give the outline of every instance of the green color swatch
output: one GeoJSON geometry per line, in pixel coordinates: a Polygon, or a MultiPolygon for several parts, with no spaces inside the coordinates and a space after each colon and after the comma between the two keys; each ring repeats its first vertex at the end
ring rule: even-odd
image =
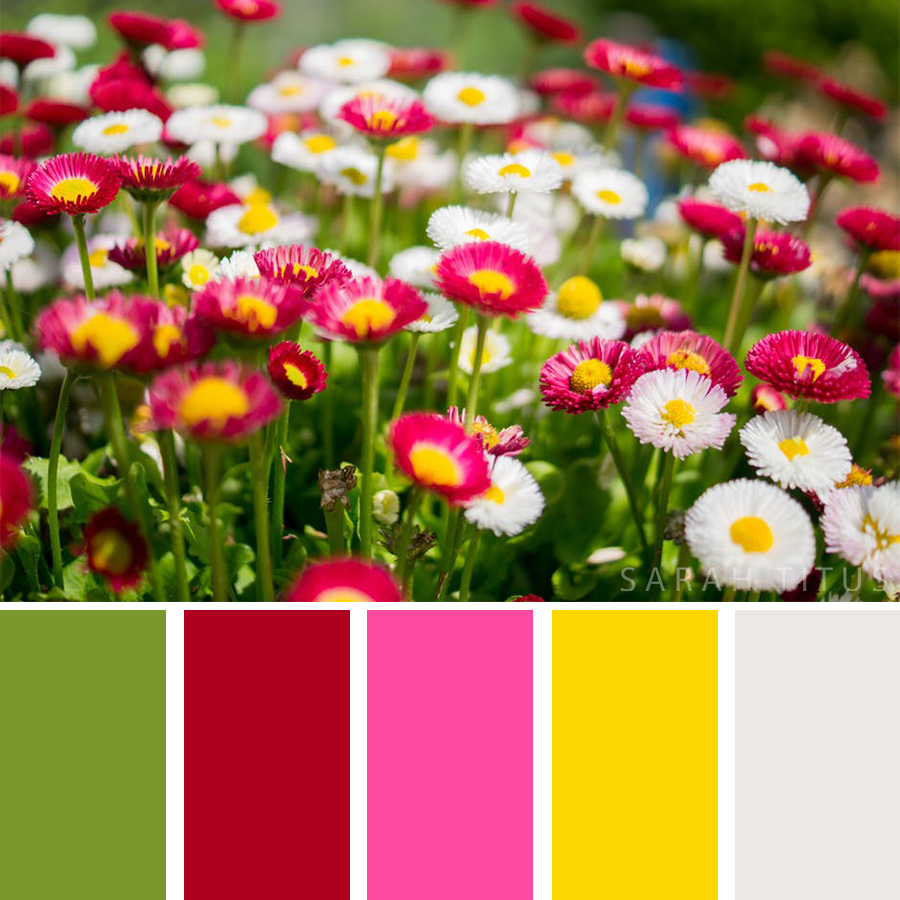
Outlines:
{"type": "Polygon", "coordinates": [[[21,900],[159,900],[165,897],[165,612],[6,610],[0,613],[0,897],[21,900]]]}

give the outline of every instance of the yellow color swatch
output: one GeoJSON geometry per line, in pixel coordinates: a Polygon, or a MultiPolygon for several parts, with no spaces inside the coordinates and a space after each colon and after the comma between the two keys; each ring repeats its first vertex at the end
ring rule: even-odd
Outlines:
{"type": "Polygon", "coordinates": [[[717,896],[717,737],[718,733],[717,612],[711,611],[582,611],[553,611],[553,900],[714,900],[717,896]]]}

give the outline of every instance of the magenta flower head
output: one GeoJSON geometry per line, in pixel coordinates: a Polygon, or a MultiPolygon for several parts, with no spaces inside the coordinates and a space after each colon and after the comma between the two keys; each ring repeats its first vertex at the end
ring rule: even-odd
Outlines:
{"type": "Polygon", "coordinates": [[[160,201],[168,198],[184,185],[200,177],[202,171],[199,165],[184,155],[174,160],[168,157],[165,161],[152,157],[125,157],[115,156],[110,160],[121,176],[123,188],[138,201],[160,201]]]}
{"type": "Polygon", "coordinates": [[[876,251],[900,251],[900,218],[884,210],[866,207],[853,207],[842,210],[836,218],[836,224],[861,247],[876,251]]]}
{"type": "Polygon", "coordinates": [[[266,339],[282,332],[300,320],[303,309],[303,294],[291,285],[282,284],[263,278],[239,278],[208,282],[194,298],[194,307],[197,315],[208,322],[216,329],[251,339],[266,339]]]}
{"type": "MultiPolygon", "coordinates": [[[[796,273],[807,269],[811,263],[810,249],[802,239],[787,232],[778,232],[759,229],[754,236],[753,248],[750,264],[751,271],[760,278],[768,279],[796,273]]],[[[721,237],[725,258],[736,265],[741,262],[745,232],[745,227],[741,226],[721,237]]]]}
{"type": "Polygon", "coordinates": [[[284,602],[313,602],[317,603],[332,602],[402,602],[404,598],[400,587],[389,571],[381,565],[369,561],[349,558],[324,560],[307,566],[288,593],[282,598],[284,602]]]}
{"type": "Polygon", "coordinates": [[[303,351],[298,344],[285,340],[270,349],[267,366],[270,377],[282,396],[291,400],[304,401],[324,390],[327,384],[327,373],[324,366],[316,356],[308,351],[303,351]]]}
{"type": "Polygon", "coordinates": [[[618,79],[631,81],[644,86],[668,89],[678,89],[683,81],[683,75],[679,69],[662,58],[645,52],[635,47],[606,39],[598,39],[588,45],[583,54],[588,64],[618,79]]]}
{"type": "Polygon", "coordinates": [[[688,330],[678,332],[662,331],[640,347],[638,354],[648,371],[665,368],[678,369],[690,369],[708,377],[722,388],[729,397],[734,396],[742,383],[742,374],[736,361],[727,350],[710,337],[688,330]]]}
{"type": "Polygon", "coordinates": [[[393,140],[409,135],[427,131],[433,127],[435,121],[421,100],[387,96],[377,93],[365,93],[355,97],[340,108],[337,117],[361,133],[374,138],[393,140]]]}
{"type": "Polygon", "coordinates": [[[258,251],[254,255],[254,260],[260,273],[263,277],[279,283],[291,285],[300,290],[304,297],[309,297],[326,283],[344,283],[352,278],[351,272],[339,258],[316,248],[302,245],[286,245],[258,251]]]}
{"type": "Polygon", "coordinates": [[[742,227],[743,223],[739,215],[718,204],[700,201],[689,198],[678,200],[678,209],[682,218],[688,226],[708,238],[720,238],[735,228],[742,227]]]}
{"type": "Polygon", "coordinates": [[[121,182],[121,177],[113,163],[102,157],[81,152],[55,156],[41,164],[29,176],[26,186],[27,198],[36,206],[51,214],[65,213],[71,216],[96,213],[110,204],[117,195],[121,182]]]}

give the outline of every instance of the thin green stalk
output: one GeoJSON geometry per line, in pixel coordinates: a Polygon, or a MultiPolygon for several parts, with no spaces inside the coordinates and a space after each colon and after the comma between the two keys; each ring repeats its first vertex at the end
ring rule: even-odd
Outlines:
{"type": "Polygon", "coordinates": [[[217,513],[219,481],[221,465],[222,447],[213,444],[203,446],[202,455],[205,485],[204,491],[207,513],[207,526],[212,574],[214,602],[224,602],[228,601],[227,575],[217,513]]]}
{"type": "Polygon", "coordinates": [[[264,449],[261,435],[258,431],[251,437],[249,449],[251,472],[253,487],[254,524],[256,535],[257,566],[256,579],[256,594],[258,602],[274,602],[274,583],[270,548],[268,502],[268,480],[265,468],[264,449]]]}
{"type": "Polygon", "coordinates": [[[337,501],[331,510],[323,506],[330,556],[340,556],[346,554],[346,546],[344,532],[344,506],[337,501]]]}
{"type": "Polygon", "coordinates": [[[853,282],[837,312],[831,334],[837,335],[851,320],[854,314],[861,278],[867,266],[871,251],[866,247],[861,250],[853,282]]]}
{"type": "Polygon", "coordinates": [[[80,214],[72,217],[72,223],[78,249],[82,270],[85,287],[85,295],[88,300],[93,300],[95,297],[95,293],[87,244],[84,226],[84,214],[80,214]]]}
{"type": "Polygon", "coordinates": [[[444,540],[442,572],[439,577],[437,601],[442,603],[445,599],[453,576],[462,536],[466,522],[459,507],[452,507],[449,512],[444,540]]]}
{"type": "Polygon", "coordinates": [[[241,99],[241,84],[242,80],[241,63],[241,51],[243,42],[244,30],[244,23],[236,20],[231,42],[231,49],[229,57],[229,68],[231,75],[231,88],[232,102],[236,103],[240,103],[241,99]]]}
{"type": "Polygon", "coordinates": [[[621,125],[624,119],[630,97],[635,87],[630,82],[618,81],[618,97],[611,117],[607,125],[604,137],[604,150],[609,151],[615,147],[621,125]]]}
{"type": "Polygon", "coordinates": [[[362,376],[363,414],[362,453],[359,522],[360,546],[361,557],[371,560],[373,552],[373,511],[374,479],[374,455],[378,413],[378,346],[363,344],[358,347],[362,376]]]}
{"type": "Polygon", "coordinates": [[[409,548],[413,532],[415,519],[422,497],[421,491],[414,487],[411,492],[404,515],[404,519],[397,545],[397,576],[405,586],[407,581],[409,548]]]}
{"type": "Polygon", "coordinates": [[[472,375],[470,379],[466,410],[465,429],[470,432],[474,423],[477,408],[481,377],[482,364],[484,349],[489,323],[488,317],[480,314],[477,318],[477,331],[475,352],[472,375]]]}
{"type": "Polygon", "coordinates": [[[657,508],[655,541],[652,570],[658,570],[661,564],[666,520],[675,464],[674,454],[666,452],[663,468],[657,508]]]}
{"type": "Polygon", "coordinates": [[[156,249],[156,215],[158,206],[155,201],[146,201],[143,205],[143,214],[144,246],[149,294],[155,298],[159,298],[159,290],[158,269],[156,249]]]}
{"type": "Polygon", "coordinates": [[[471,584],[474,570],[478,554],[481,531],[476,528],[469,542],[466,559],[462,573],[459,594],[459,598],[460,602],[468,602],[471,584]]]}
{"type": "Polygon", "coordinates": [[[506,217],[512,219],[518,195],[517,191],[511,191],[508,196],[506,212],[506,217]]]}
{"type": "Polygon", "coordinates": [[[383,206],[382,184],[385,159],[385,145],[380,145],[377,152],[377,163],[374,192],[370,208],[370,224],[369,245],[367,262],[370,267],[376,268],[379,254],[379,243],[383,206]]]}
{"type": "MultiPolygon", "coordinates": [[[[287,444],[289,430],[290,404],[274,423],[275,431],[275,438],[273,484],[273,494],[271,516],[271,533],[273,566],[278,569],[281,565],[284,536],[284,514],[286,479],[286,474],[283,455],[287,444]]],[[[270,471],[266,467],[266,474],[270,471]]]]}
{"type": "Polygon", "coordinates": [[[453,337],[453,346],[451,350],[451,355],[448,375],[447,396],[447,407],[456,406],[456,401],[458,382],[459,361],[462,338],[468,320],[469,306],[462,306],[459,310],[459,317],[455,326],[453,337]]]}
{"type": "Polygon", "coordinates": [[[741,260],[738,271],[723,343],[732,355],[737,356],[743,335],[738,333],[743,310],[743,301],[745,290],[758,222],[752,218],[747,221],[741,260]]]}
{"type": "Polygon", "coordinates": [[[601,233],[604,220],[600,215],[594,217],[589,234],[581,264],[578,274],[585,277],[588,274],[595,246],[601,233]]]}
{"type": "Polygon", "coordinates": [[[402,414],[410,382],[416,359],[418,346],[421,334],[417,332],[412,332],[406,360],[394,406],[392,412],[392,420],[397,418],[402,414]]]}
{"type": "Polygon", "coordinates": [[[69,396],[78,376],[71,370],[67,370],[59,395],[48,462],[48,476],[47,499],[53,576],[56,587],[63,588],[63,573],[58,511],[58,495],[57,491],[59,460],[69,396]]]}
{"type": "Polygon", "coordinates": [[[157,435],[163,461],[165,486],[169,513],[171,540],[175,569],[178,602],[186,603],[190,601],[186,568],[186,557],[182,524],[180,516],[181,496],[178,484],[178,473],[173,432],[166,430],[157,433],[157,435]]]}
{"type": "MultiPolygon", "coordinates": [[[[335,388],[332,381],[332,385],[326,388],[321,397],[322,430],[323,444],[323,453],[325,468],[330,469],[335,466],[334,437],[334,394],[335,388]]],[[[323,345],[323,364],[329,377],[333,377],[332,368],[334,343],[326,340],[323,345]]]]}
{"type": "Polygon", "coordinates": [[[10,269],[7,276],[7,288],[0,290],[0,320],[2,320],[6,332],[6,336],[16,341],[20,341],[22,336],[22,329],[19,316],[14,316],[12,312],[13,306],[12,302],[7,303],[6,298],[8,294],[11,298],[13,293],[9,290],[12,284],[12,272],[10,269]]]}

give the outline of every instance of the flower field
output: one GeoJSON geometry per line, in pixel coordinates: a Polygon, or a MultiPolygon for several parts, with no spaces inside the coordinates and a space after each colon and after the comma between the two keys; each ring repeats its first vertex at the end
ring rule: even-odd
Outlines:
{"type": "MultiPolygon", "coordinates": [[[[121,10],[96,23],[85,16],[36,15],[23,31],[0,32],[0,313],[0,585],[5,601],[302,601],[306,602],[885,601],[900,597],[900,345],[900,191],[894,102],[842,77],[837,62],[815,65],[772,48],[757,64],[773,91],[731,126],[711,113],[738,101],[732,79],[686,66],[666,49],[595,34],[548,6],[516,2],[503,7],[529,46],[516,77],[466,67],[463,43],[414,48],[339,36],[271,63],[262,82],[244,84],[242,60],[260,29],[277,29],[284,10],[271,0],[217,0],[211,5],[230,29],[229,77],[221,83],[202,80],[204,32],[187,20],[121,10]],[[117,39],[117,52],[101,61],[90,55],[99,30],[117,39]],[[543,66],[542,58],[567,47],[570,66],[543,66]]],[[[461,36],[501,11],[496,2],[455,2],[461,36]]]]}

